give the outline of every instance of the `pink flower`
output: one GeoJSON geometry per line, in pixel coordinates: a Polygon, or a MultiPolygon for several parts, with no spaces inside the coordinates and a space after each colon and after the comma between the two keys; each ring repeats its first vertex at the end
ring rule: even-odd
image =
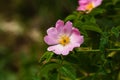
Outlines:
{"type": "Polygon", "coordinates": [[[84,41],[83,36],[81,36],[79,31],[78,29],[73,27],[72,24],[73,23],[69,21],[64,24],[65,23],[61,20],[58,20],[56,23],[55,27],[52,27],[47,30],[47,34],[44,38],[44,41],[49,45],[51,46],[46,50],[51,51],[52,51],[56,54],[60,55],[60,54],[64,55],[68,55],[70,51],[74,50],[72,49],[76,47],[80,47],[80,46],[83,42],[84,41]]]}
{"type": "Polygon", "coordinates": [[[79,11],[87,11],[88,14],[93,8],[94,8],[98,6],[102,3],[102,0],[79,0],[78,3],[79,3],[79,7],[76,9],[79,11]]]}

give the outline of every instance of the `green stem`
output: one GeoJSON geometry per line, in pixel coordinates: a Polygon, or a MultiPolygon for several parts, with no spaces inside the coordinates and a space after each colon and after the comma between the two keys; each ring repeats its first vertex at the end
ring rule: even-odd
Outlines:
{"type": "Polygon", "coordinates": [[[76,24],[76,23],[78,20],[81,14],[80,15],[80,11],[77,15],[76,19],[74,21],[75,26],[76,24]]]}
{"type": "MultiPolygon", "coordinates": [[[[89,50],[88,48],[88,50],[84,50],[77,48],[76,51],[81,52],[100,52],[102,50],[97,49],[93,49],[89,50]]],[[[106,49],[106,51],[120,51],[120,48],[116,49],[106,49]]]]}
{"type": "Polygon", "coordinates": [[[63,57],[64,56],[60,55],[59,65],[60,65],[58,69],[58,76],[57,80],[61,80],[61,76],[60,69],[62,67],[63,63],[63,57]]]}

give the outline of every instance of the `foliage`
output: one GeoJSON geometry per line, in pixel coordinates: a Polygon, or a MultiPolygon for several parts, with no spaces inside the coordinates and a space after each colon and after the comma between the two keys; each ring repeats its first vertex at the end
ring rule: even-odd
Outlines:
{"type": "Polygon", "coordinates": [[[0,80],[120,80],[120,24],[120,0],[103,0],[102,4],[98,7],[95,8],[89,13],[75,11],[78,5],[77,0],[50,0],[44,1],[46,0],[8,0],[8,2],[5,0],[1,0],[0,3],[0,59],[0,80]],[[78,28],[81,33],[84,37],[84,42],[81,46],[80,48],[76,48],[72,51],[67,56],[57,55],[52,52],[50,52],[46,50],[47,45],[44,44],[42,34],[44,35],[48,27],[53,26],[54,22],[58,19],[62,19],[66,22],[69,21],[73,22],[74,27],[78,28]],[[15,20],[15,25],[13,25],[6,27],[6,32],[4,29],[2,24],[6,19],[8,23],[4,23],[6,24],[9,23],[12,18],[14,22],[15,20]],[[32,30],[39,31],[40,37],[34,40],[33,37],[32,38],[28,36],[30,32],[30,36],[34,36],[32,32],[32,30]],[[21,28],[19,28],[14,32],[17,21],[22,24],[21,28]],[[9,29],[14,31],[9,33],[9,29]],[[36,41],[35,40],[38,40],[38,42],[36,41]],[[18,33],[20,34],[15,34],[18,33]]]}
{"type": "Polygon", "coordinates": [[[116,80],[120,80],[120,62],[119,64],[120,59],[119,55],[120,49],[119,43],[120,39],[120,26],[118,16],[120,15],[119,10],[120,10],[120,6],[119,5],[120,1],[116,0],[112,0],[110,1],[104,0],[102,5],[99,7],[94,9],[89,13],[79,12],[75,11],[71,14],[67,16],[64,20],[67,21],[72,21],[74,26],[80,30],[82,35],[84,35],[85,41],[83,45],[82,43],[82,47],[74,49],[74,51],[71,51],[69,55],[65,56],[59,55],[52,55],[54,54],[50,52],[46,52],[50,54],[49,56],[45,54],[40,58],[45,60],[43,62],[41,65],[43,66],[39,72],[39,73],[43,75],[42,78],[46,80],[116,80]],[[43,63],[46,62],[48,63],[43,63]]]}

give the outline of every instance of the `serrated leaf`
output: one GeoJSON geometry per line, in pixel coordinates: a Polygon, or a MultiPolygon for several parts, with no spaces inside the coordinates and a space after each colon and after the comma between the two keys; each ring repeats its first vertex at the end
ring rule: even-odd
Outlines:
{"type": "Polygon", "coordinates": [[[62,74],[66,77],[70,78],[71,80],[75,80],[76,79],[75,68],[74,68],[70,65],[65,65],[61,67],[60,70],[62,74]]]}
{"type": "Polygon", "coordinates": [[[90,20],[91,23],[96,23],[96,20],[93,16],[90,20]]]}
{"type": "Polygon", "coordinates": [[[98,27],[94,25],[85,25],[82,27],[86,30],[94,31],[95,32],[102,33],[102,30],[98,27]]]}
{"type": "Polygon", "coordinates": [[[111,30],[112,32],[116,37],[117,39],[119,36],[119,32],[118,28],[113,27],[111,30]]]}
{"type": "Polygon", "coordinates": [[[105,10],[105,9],[100,8],[97,8],[93,9],[94,10],[90,13],[93,15],[100,14],[106,11],[105,10]]]}
{"type": "Polygon", "coordinates": [[[74,20],[76,17],[76,15],[72,14],[68,16],[65,18],[65,21],[74,20]]]}
{"type": "MultiPolygon", "coordinates": [[[[52,77],[53,76],[52,73],[53,75],[52,70],[53,72],[56,68],[56,71],[59,66],[57,63],[48,63],[44,65],[43,65],[40,70],[40,76],[46,78],[45,80],[47,79],[48,80],[49,78],[50,75],[52,77]]],[[[57,75],[57,72],[56,73],[57,75]]]]}
{"type": "Polygon", "coordinates": [[[39,62],[46,61],[46,63],[49,62],[52,57],[54,53],[52,52],[47,52],[49,51],[45,52],[41,58],[40,58],[39,62]]]}
{"type": "Polygon", "coordinates": [[[109,35],[108,32],[103,32],[100,40],[100,46],[99,47],[101,51],[105,51],[104,50],[106,46],[107,45],[108,45],[109,36],[107,35],[109,35]]]}

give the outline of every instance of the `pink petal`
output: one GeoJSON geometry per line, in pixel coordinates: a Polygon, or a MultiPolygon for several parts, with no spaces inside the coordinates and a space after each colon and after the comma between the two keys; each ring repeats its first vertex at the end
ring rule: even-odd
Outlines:
{"type": "Polygon", "coordinates": [[[90,2],[90,0],[79,0],[79,5],[84,4],[86,4],[90,2]]]}
{"type": "Polygon", "coordinates": [[[82,6],[82,5],[78,7],[77,10],[80,11],[86,11],[86,10],[85,6],[82,6]]]}
{"type": "Polygon", "coordinates": [[[58,33],[56,29],[57,28],[52,27],[48,29],[47,32],[48,35],[44,37],[44,41],[49,45],[53,45],[58,43],[57,38],[58,40],[58,33]]]}
{"type": "Polygon", "coordinates": [[[62,52],[62,55],[68,55],[70,52],[71,50],[72,52],[75,47],[80,47],[80,44],[78,43],[69,43],[68,45],[64,46],[64,48],[62,52]]]}
{"type": "Polygon", "coordinates": [[[56,29],[57,28],[52,27],[47,30],[47,34],[50,36],[55,37],[59,34],[58,33],[56,29]]]}
{"type": "Polygon", "coordinates": [[[68,23],[67,21],[63,28],[62,33],[70,35],[72,30],[72,22],[68,21],[68,23]]]}
{"type": "Polygon", "coordinates": [[[86,11],[86,4],[87,6],[90,2],[90,0],[79,0],[78,4],[79,2],[79,7],[76,9],[79,11],[86,11]]]}
{"type": "Polygon", "coordinates": [[[60,54],[64,55],[68,55],[70,51],[72,51],[73,47],[72,48],[71,50],[71,47],[71,46],[63,46],[59,44],[57,45],[56,45],[48,47],[48,51],[52,51],[56,54],[60,55],[60,54]]]}
{"type": "Polygon", "coordinates": [[[53,51],[54,53],[59,55],[63,53],[62,52],[64,48],[62,45],[58,44],[59,45],[55,45],[48,47],[47,51],[48,50],[49,51],[53,51]]]}
{"type": "Polygon", "coordinates": [[[64,55],[68,55],[71,50],[72,52],[73,48],[78,47],[81,45],[78,43],[71,43],[65,46],[59,45],[61,44],[51,46],[47,48],[49,49],[46,50],[51,51],[52,51],[56,54],[60,55],[60,54],[64,55]]]}
{"type": "Polygon", "coordinates": [[[62,52],[62,55],[68,55],[70,51],[72,51],[75,47],[79,47],[81,45],[77,43],[72,44],[74,43],[69,43],[68,45],[64,46],[64,48],[62,52]]]}
{"type": "Polygon", "coordinates": [[[58,42],[56,38],[54,37],[48,36],[48,35],[44,37],[44,41],[49,45],[53,45],[58,44],[58,42]]]}
{"type": "Polygon", "coordinates": [[[82,35],[81,37],[79,30],[75,28],[73,28],[72,33],[70,37],[71,43],[79,43],[81,45],[84,41],[84,39],[82,35]]]}
{"type": "Polygon", "coordinates": [[[62,20],[58,20],[56,23],[55,28],[56,28],[58,32],[60,32],[64,26],[64,22],[62,20]]]}
{"type": "Polygon", "coordinates": [[[100,5],[101,5],[102,1],[103,0],[93,0],[94,6],[96,7],[100,5]]]}

